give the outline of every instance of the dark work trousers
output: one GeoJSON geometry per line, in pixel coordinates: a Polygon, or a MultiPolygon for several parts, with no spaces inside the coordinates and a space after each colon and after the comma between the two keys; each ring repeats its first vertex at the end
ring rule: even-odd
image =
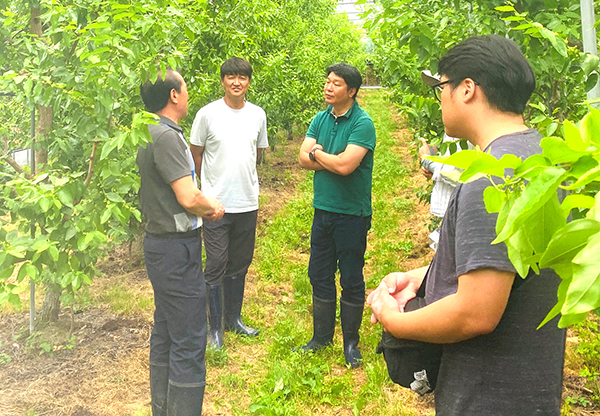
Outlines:
{"type": "Polygon", "coordinates": [[[203,225],[203,236],[206,253],[206,264],[204,272],[206,283],[210,285],[223,285],[223,276],[232,277],[241,277],[245,276],[252,261],[254,250],[258,209],[247,213],[226,213],[220,221],[205,221],[203,225]]]}
{"type": "Polygon", "coordinates": [[[311,233],[311,246],[308,273],[313,290],[313,295],[324,300],[336,300],[335,274],[339,266],[341,278],[340,282],[342,289],[342,298],[347,302],[355,304],[363,304],[365,296],[365,287],[363,271],[368,232],[371,226],[371,216],[356,216],[331,212],[315,209],[311,233]]]}
{"type": "Polygon", "coordinates": [[[206,346],[206,301],[205,284],[202,271],[201,246],[200,236],[182,239],[159,239],[146,234],[144,241],[144,253],[147,272],[154,291],[155,304],[154,323],[150,345],[150,365],[169,366],[169,383],[181,387],[197,387],[205,385],[205,365],[204,358],[206,346]]]}

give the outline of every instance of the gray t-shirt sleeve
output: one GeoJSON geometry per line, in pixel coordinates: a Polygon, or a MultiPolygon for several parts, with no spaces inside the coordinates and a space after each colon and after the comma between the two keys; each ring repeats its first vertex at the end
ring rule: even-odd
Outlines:
{"type": "Polygon", "coordinates": [[[506,245],[504,243],[490,244],[496,237],[495,227],[497,215],[488,213],[483,200],[483,192],[492,183],[486,178],[482,178],[462,185],[458,197],[458,205],[455,234],[456,256],[456,274],[459,276],[478,269],[493,269],[501,271],[516,272],[508,257],[506,245]]]}
{"type": "Polygon", "coordinates": [[[192,174],[189,157],[186,153],[186,149],[181,139],[175,131],[167,131],[156,140],[153,155],[156,167],[164,181],[168,184],[178,179],[192,174]]]}

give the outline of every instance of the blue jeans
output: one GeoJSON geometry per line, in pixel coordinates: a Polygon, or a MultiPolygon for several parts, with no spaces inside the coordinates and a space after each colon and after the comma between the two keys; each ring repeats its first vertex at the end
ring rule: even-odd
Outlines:
{"type": "Polygon", "coordinates": [[[144,253],[147,272],[154,291],[155,304],[154,323],[150,344],[150,364],[169,367],[169,379],[171,384],[182,387],[197,387],[205,385],[205,365],[204,358],[206,346],[206,304],[205,285],[202,271],[201,240],[199,235],[193,238],[167,239],[156,238],[146,234],[144,241],[144,253]]]}
{"type": "Polygon", "coordinates": [[[371,216],[356,216],[331,212],[315,209],[314,217],[311,232],[311,248],[308,272],[314,295],[323,300],[336,300],[335,273],[339,267],[341,277],[340,282],[342,289],[342,299],[353,304],[363,304],[365,296],[365,287],[363,271],[364,265],[364,258],[367,242],[367,234],[371,226],[371,216]]]}

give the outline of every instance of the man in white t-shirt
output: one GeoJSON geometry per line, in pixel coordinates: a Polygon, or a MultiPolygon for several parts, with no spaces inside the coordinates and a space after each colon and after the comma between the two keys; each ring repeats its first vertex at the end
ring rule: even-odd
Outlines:
{"type": "Polygon", "coordinates": [[[258,336],[258,331],[245,325],[241,318],[241,313],[245,284],[245,276],[253,258],[258,208],[259,187],[256,163],[264,148],[268,147],[266,114],[263,109],[245,100],[245,96],[251,80],[252,68],[249,62],[242,58],[234,57],[224,62],[220,69],[221,83],[225,92],[224,97],[205,106],[198,111],[192,127],[190,141],[197,175],[201,177],[201,189],[205,195],[217,198],[225,207],[225,216],[219,221],[205,223],[203,232],[206,255],[206,263],[204,272],[209,300],[209,345],[219,349],[223,344],[223,330],[233,331],[248,336],[258,336]]]}

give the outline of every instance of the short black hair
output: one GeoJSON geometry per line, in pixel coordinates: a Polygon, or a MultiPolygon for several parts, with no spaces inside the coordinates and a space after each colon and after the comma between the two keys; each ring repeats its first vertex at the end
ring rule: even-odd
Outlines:
{"type": "Polygon", "coordinates": [[[227,75],[244,75],[248,77],[248,79],[252,79],[252,67],[250,63],[245,59],[238,57],[232,57],[223,63],[220,68],[220,76],[222,80],[227,75]]]}
{"type": "Polygon", "coordinates": [[[453,88],[457,87],[465,78],[471,78],[481,87],[490,105],[501,111],[519,114],[523,114],[527,103],[535,87],[535,76],[527,60],[515,42],[500,35],[487,35],[468,38],[448,51],[438,64],[438,73],[448,78],[453,88]]]}
{"type": "Polygon", "coordinates": [[[170,92],[174,89],[179,93],[181,92],[182,80],[174,74],[177,72],[170,68],[167,68],[165,78],[163,81],[162,72],[159,70],[156,82],[152,83],[148,77],[147,81],[140,87],[140,93],[146,109],[147,111],[155,113],[163,109],[167,104],[170,97],[170,92]]]}
{"type": "Polygon", "coordinates": [[[359,89],[362,84],[362,78],[360,73],[357,68],[351,65],[344,63],[337,63],[328,67],[326,71],[328,77],[331,72],[345,80],[348,89],[354,88],[356,89],[355,93],[352,98],[355,99],[359,89]]]}

